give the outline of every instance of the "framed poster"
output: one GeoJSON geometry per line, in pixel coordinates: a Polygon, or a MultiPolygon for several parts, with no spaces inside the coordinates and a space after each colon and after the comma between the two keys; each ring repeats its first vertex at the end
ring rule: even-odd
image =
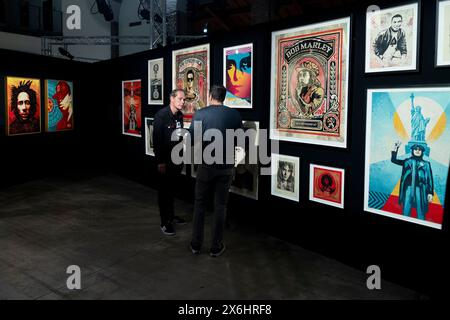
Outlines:
{"type": "Polygon", "coordinates": [[[209,44],[178,50],[172,52],[172,58],[173,62],[172,66],[173,72],[173,88],[185,89],[186,95],[185,106],[183,110],[184,116],[187,119],[191,119],[195,111],[206,106],[207,104],[210,76],[209,58],[210,56],[210,47],[209,44]]]}
{"type": "Polygon", "coordinates": [[[8,136],[41,133],[41,93],[40,80],[36,79],[13,77],[6,77],[6,133],[8,136]]]}
{"type": "Polygon", "coordinates": [[[74,126],[73,103],[73,82],[62,80],[45,80],[45,127],[47,132],[52,132],[73,130],[74,126]]]}
{"type": "Polygon", "coordinates": [[[258,163],[251,163],[250,158],[250,152],[256,152],[256,160],[258,160],[259,134],[259,122],[253,121],[243,121],[243,129],[255,130],[256,138],[254,142],[254,148],[250,150],[250,146],[246,147],[246,150],[240,150],[238,147],[235,151],[235,155],[236,159],[235,164],[235,172],[230,190],[230,192],[235,193],[258,201],[259,166],[259,161],[255,161],[258,163]],[[240,152],[244,153],[240,157],[240,152]]]}
{"type": "Polygon", "coordinates": [[[146,118],[144,119],[145,123],[145,137],[146,151],[146,155],[153,156],[155,156],[154,152],[153,139],[153,124],[154,118],[146,118]]]}
{"type": "Polygon", "coordinates": [[[270,126],[272,139],[314,144],[346,148],[348,96],[349,41],[350,17],[276,32],[272,32],[272,61],[270,126]]]}
{"type": "Polygon", "coordinates": [[[450,157],[450,130],[448,120],[450,116],[450,87],[431,87],[425,88],[375,89],[367,91],[367,108],[364,210],[386,216],[435,228],[441,229],[443,218],[450,157]]]}
{"type": "Polygon", "coordinates": [[[271,154],[271,194],[276,196],[295,201],[299,202],[299,196],[300,162],[300,158],[296,157],[289,156],[277,154],[271,154]]]}
{"type": "Polygon", "coordinates": [[[341,208],[344,208],[344,185],[345,173],[344,169],[335,168],[313,164],[310,164],[310,189],[309,200],[341,208]]]}
{"type": "Polygon", "coordinates": [[[159,105],[163,105],[164,103],[163,94],[164,96],[164,67],[163,58],[158,59],[150,60],[148,62],[148,104],[159,105]]]}
{"type": "Polygon", "coordinates": [[[252,65],[253,67],[253,43],[233,47],[223,48],[224,63],[223,84],[227,90],[224,105],[234,108],[252,108],[253,78],[252,65]]]}
{"type": "Polygon", "coordinates": [[[419,38],[418,19],[418,3],[414,3],[407,5],[399,6],[375,11],[367,12],[366,19],[366,62],[365,69],[366,73],[395,71],[416,70],[417,66],[418,38],[419,38]]]}
{"type": "Polygon", "coordinates": [[[122,81],[122,126],[123,134],[138,137],[142,136],[141,129],[142,131],[141,104],[141,79],[135,80],[122,81]]]}
{"type": "Polygon", "coordinates": [[[438,15],[437,24],[437,42],[436,66],[450,66],[450,1],[438,1],[438,10],[437,17],[438,15]]]}

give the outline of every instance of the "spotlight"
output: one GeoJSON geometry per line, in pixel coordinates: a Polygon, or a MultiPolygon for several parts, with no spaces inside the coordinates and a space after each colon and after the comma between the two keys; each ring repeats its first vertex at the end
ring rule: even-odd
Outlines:
{"type": "Polygon", "coordinates": [[[150,11],[144,8],[145,9],[140,10],[139,13],[140,17],[144,20],[150,20],[150,11]]]}
{"type": "Polygon", "coordinates": [[[73,58],[75,57],[62,47],[59,47],[58,50],[61,55],[66,57],[70,59],[71,60],[75,59],[73,58]]]}
{"type": "Polygon", "coordinates": [[[203,29],[203,33],[206,34],[208,33],[208,22],[207,22],[204,27],[203,29]]]}
{"type": "Polygon", "coordinates": [[[110,4],[105,0],[96,0],[98,10],[104,17],[106,21],[110,21],[114,19],[114,15],[110,4]]]}
{"type": "Polygon", "coordinates": [[[154,21],[157,23],[162,23],[163,21],[162,17],[158,14],[155,14],[154,17],[154,21]]]}

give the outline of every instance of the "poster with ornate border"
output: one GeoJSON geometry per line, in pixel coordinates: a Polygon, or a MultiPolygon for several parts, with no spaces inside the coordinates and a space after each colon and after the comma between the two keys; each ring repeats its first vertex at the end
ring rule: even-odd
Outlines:
{"type": "Polygon", "coordinates": [[[366,149],[365,174],[364,210],[382,215],[439,229],[442,228],[448,174],[450,158],[450,125],[448,121],[450,117],[450,87],[438,87],[416,88],[411,87],[394,89],[372,89],[367,92],[366,149]]]}
{"type": "Polygon", "coordinates": [[[276,196],[295,201],[299,202],[299,197],[300,163],[300,157],[295,157],[277,154],[272,153],[271,158],[271,194],[276,196]]]}
{"type": "Polygon", "coordinates": [[[186,93],[185,105],[183,109],[183,113],[186,120],[191,119],[196,110],[205,107],[207,104],[210,76],[210,45],[209,44],[172,51],[172,58],[173,62],[172,67],[173,73],[172,77],[173,81],[173,88],[177,88],[184,89],[186,93]]]}
{"type": "Polygon", "coordinates": [[[335,168],[331,167],[318,165],[314,164],[310,164],[310,183],[309,181],[310,189],[309,200],[340,208],[344,208],[344,185],[345,173],[344,169],[335,168]]]}
{"type": "Polygon", "coordinates": [[[236,151],[236,157],[242,159],[237,161],[230,192],[235,193],[258,201],[259,166],[259,160],[256,164],[250,163],[250,151],[255,152],[258,157],[259,138],[259,122],[253,121],[243,121],[242,129],[252,129],[256,131],[256,137],[253,150],[250,150],[250,145],[246,151],[245,149],[245,154],[240,157],[238,155],[240,151],[238,148],[236,151]]]}
{"type": "Polygon", "coordinates": [[[253,43],[243,45],[225,48],[223,51],[224,63],[223,84],[227,90],[227,93],[225,98],[224,105],[234,108],[252,108],[253,82],[253,43]]]}
{"type": "Polygon", "coordinates": [[[41,133],[41,88],[39,79],[12,77],[6,77],[6,109],[6,133],[8,136],[41,133]]]}
{"type": "Polygon", "coordinates": [[[148,104],[157,105],[164,105],[164,100],[163,96],[164,94],[164,66],[163,57],[158,59],[150,60],[148,62],[148,104]]]}
{"type": "Polygon", "coordinates": [[[271,139],[322,145],[345,148],[347,132],[349,48],[350,17],[286,30],[277,31],[272,33],[272,62],[270,127],[271,131],[271,139]]]}
{"type": "Polygon", "coordinates": [[[450,1],[438,1],[438,8],[437,31],[437,43],[436,66],[450,66],[450,1]]]}
{"type": "Polygon", "coordinates": [[[384,9],[377,11],[369,11],[366,15],[366,60],[365,73],[417,70],[418,36],[418,3],[411,4],[384,9]]]}
{"type": "Polygon", "coordinates": [[[128,135],[138,137],[142,137],[142,120],[141,116],[142,112],[141,103],[141,79],[135,80],[122,81],[122,131],[124,135],[128,135]]]}
{"type": "Polygon", "coordinates": [[[73,82],[62,80],[45,80],[45,127],[47,132],[52,132],[74,130],[73,98],[73,82]]]}
{"type": "Polygon", "coordinates": [[[153,139],[153,124],[154,118],[144,118],[145,126],[145,139],[146,151],[146,155],[153,156],[155,156],[154,152],[153,139]]]}

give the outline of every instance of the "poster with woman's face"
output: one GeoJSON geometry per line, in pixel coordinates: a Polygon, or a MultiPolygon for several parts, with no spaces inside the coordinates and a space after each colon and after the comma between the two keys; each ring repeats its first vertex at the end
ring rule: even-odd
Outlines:
{"type": "Polygon", "coordinates": [[[40,80],[38,79],[20,78],[14,77],[6,77],[6,120],[7,136],[38,133],[42,132],[41,129],[40,80]]]}
{"type": "Polygon", "coordinates": [[[310,164],[310,193],[309,200],[341,208],[344,208],[344,170],[342,169],[310,164]]]}
{"type": "Polygon", "coordinates": [[[153,156],[155,156],[154,152],[153,139],[153,124],[154,118],[145,118],[145,135],[146,151],[146,155],[153,156]]]}
{"type": "Polygon", "coordinates": [[[297,157],[276,154],[272,154],[271,157],[272,191],[272,195],[295,201],[299,201],[299,169],[300,159],[297,157]]]}
{"type": "Polygon", "coordinates": [[[418,3],[412,4],[368,12],[366,16],[366,66],[365,68],[367,73],[380,72],[414,70],[417,68],[417,50],[418,28],[418,3]]]}
{"type": "Polygon", "coordinates": [[[253,62],[253,44],[246,44],[246,45],[224,48],[224,74],[223,79],[227,92],[224,103],[224,105],[234,108],[252,108],[252,98],[253,74],[252,70],[253,62]]]}
{"type": "Polygon", "coordinates": [[[450,65],[450,1],[440,1],[438,4],[438,13],[437,44],[437,57],[436,66],[446,66],[450,65]]]}
{"type": "Polygon", "coordinates": [[[128,135],[138,137],[142,137],[141,104],[141,80],[131,80],[127,81],[122,81],[122,124],[123,126],[122,131],[124,135],[128,135]]]}
{"type": "Polygon", "coordinates": [[[46,101],[45,99],[46,132],[52,132],[73,130],[74,126],[73,99],[73,82],[62,80],[46,80],[45,85],[46,101]]]}

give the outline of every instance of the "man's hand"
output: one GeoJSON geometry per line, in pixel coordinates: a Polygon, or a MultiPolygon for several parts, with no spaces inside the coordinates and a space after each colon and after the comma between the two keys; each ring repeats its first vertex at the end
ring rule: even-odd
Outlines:
{"type": "Polygon", "coordinates": [[[398,152],[399,146],[400,148],[401,143],[402,142],[399,141],[395,142],[394,147],[394,151],[397,152],[398,152]]]}
{"type": "Polygon", "coordinates": [[[165,174],[166,172],[166,164],[164,163],[162,164],[158,164],[158,172],[161,174],[165,174]]]}

